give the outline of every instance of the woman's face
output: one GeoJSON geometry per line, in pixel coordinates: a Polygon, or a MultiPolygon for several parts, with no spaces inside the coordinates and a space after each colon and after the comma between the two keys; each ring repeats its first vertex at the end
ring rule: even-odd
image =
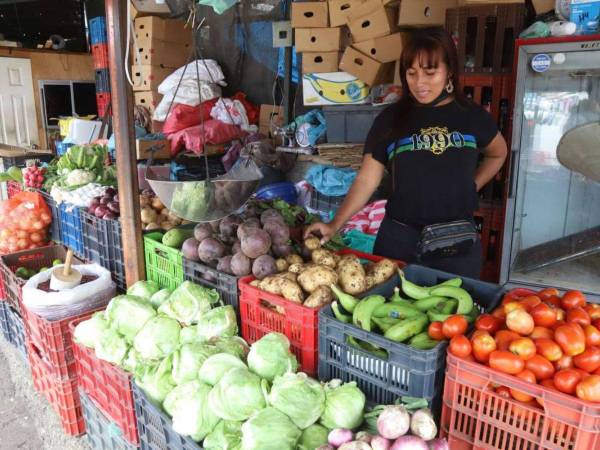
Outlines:
{"type": "Polygon", "coordinates": [[[413,96],[419,103],[426,104],[433,102],[442,92],[448,83],[449,74],[447,64],[441,61],[437,65],[437,67],[421,67],[420,60],[421,62],[427,58],[416,58],[411,67],[406,70],[406,78],[409,90],[413,96]]]}

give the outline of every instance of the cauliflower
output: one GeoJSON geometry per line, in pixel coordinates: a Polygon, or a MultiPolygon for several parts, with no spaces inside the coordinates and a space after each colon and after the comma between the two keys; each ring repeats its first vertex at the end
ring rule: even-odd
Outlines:
{"type": "Polygon", "coordinates": [[[74,186],[82,186],[90,183],[95,181],[96,177],[94,173],[90,171],[81,169],[75,169],[70,172],[67,176],[66,181],[67,186],[71,187],[74,186]]]}

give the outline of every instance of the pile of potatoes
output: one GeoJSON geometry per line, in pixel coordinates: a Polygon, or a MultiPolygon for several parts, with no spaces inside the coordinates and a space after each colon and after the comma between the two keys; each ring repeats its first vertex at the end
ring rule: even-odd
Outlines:
{"type": "Polygon", "coordinates": [[[141,212],[141,220],[143,230],[148,231],[162,230],[167,231],[180,225],[190,224],[191,222],[182,219],[171,213],[161,201],[152,191],[146,190],[141,193],[139,197],[141,212]]]}
{"type": "Polygon", "coordinates": [[[280,273],[267,276],[260,280],[254,280],[251,284],[267,292],[281,296],[288,300],[308,307],[319,308],[330,303],[335,299],[330,286],[335,283],[345,292],[351,295],[359,295],[384,282],[393,276],[397,270],[396,264],[388,259],[384,259],[376,263],[363,266],[356,255],[347,255],[339,256],[321,247],[319,239],[312,237],[304,241],[305,254],[310,256],[310,262],[305,262],[299,254],[291,254],[276,260],[276,266],[280,273]]]}

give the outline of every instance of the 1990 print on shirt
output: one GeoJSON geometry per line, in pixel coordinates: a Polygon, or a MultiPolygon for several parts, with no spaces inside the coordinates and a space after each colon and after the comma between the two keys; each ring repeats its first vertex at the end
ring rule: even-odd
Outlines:
{"type": "Polygon", "coordinates": [[[471,219],[479,204],[474,181],[479,149],[486,147],[499,131],[491,115],[478,105],[462,105],[454,101],[449,104],[437,107],[415,106],[402,114],[398,104],[390,105],[377,117],[365,144],[365,153],[371,153],[374,159],[387,166],[392,176],[392,193],[388,203],[386,213],[390,218],[416,227],[459,219],[471,219]]]}

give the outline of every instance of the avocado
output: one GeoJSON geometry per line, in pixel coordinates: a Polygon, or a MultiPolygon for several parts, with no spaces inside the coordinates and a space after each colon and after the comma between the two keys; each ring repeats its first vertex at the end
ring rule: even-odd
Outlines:
{"type": "Polygon", "coordinates": [[[15,275],[20,278],[25,279],[29,279],[30,277],[29,271],[27,268],[23,267],[19,267],[15,272],[15,275]]]}
{"type": "Polygon", "coordinates": [[[54,259],[52,262],[52,266],[56,266],[64,263],[59,259],[54,259]]]}
{"type": "Polygon", "coordinates": [[[39,269],[38,273],[44,272],[45,271],[50,269],[47,267],[43,267],[39,269]]]}
{"type": "Polygon", "coordinates": [[[162,239],[162,243],[167,246],[173,248],[181,249],[184,241],[189,238],[193,236],[193,229],[187,229],[173,228],[165,233],[162,239]]]}

